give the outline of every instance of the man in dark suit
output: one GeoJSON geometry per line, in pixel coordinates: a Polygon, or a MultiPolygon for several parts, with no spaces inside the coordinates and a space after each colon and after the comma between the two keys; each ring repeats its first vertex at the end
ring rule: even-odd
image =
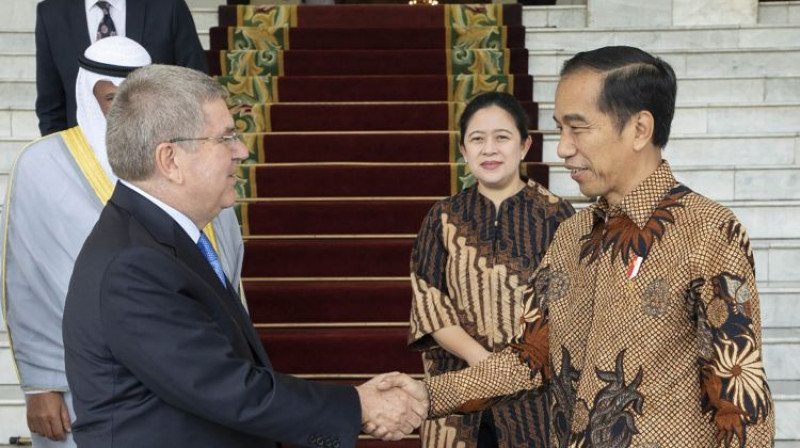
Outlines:
{"type": "Polygon", "coordinates": [[[102,0],[102,9],[96,0],[45,0],[37,5],[36,42],[36,74],[37,96],[35,108],[41,134],[45,135],[76,126],[75,84],[78,68],[78,58],[90,44],[101,38],[100,28],[104,25],[104,11],[108,10],[111,27],[104,35],[121,35],[140,43],[150,54],[154,63],[182,65],[207,72],[207,60],[198,38],[196,28],[189,10],[184,0],[102,0]]]}
{"type": "Polygon", "coordinates": [[[373,423],[382,428],[377,435],[396,440],[420,424],[428,404],[398,388],[378,392],[375,379],[358,387],[308,382],[275,372],[234,289],[218,265],[215,252],[201,231],[222,210],[235,204],[236,165],[248,154],[235,132],[234,123],[225,103],[227,92],[205,74],[177,66],[153,65],[133,72],[118,90],[108,118],[107,136],[109,161],[120,181],[77,258],[67,296],[63,321],[66,369],[77,417],[73,425],[73,436],[81,448],[140,447],[244,448],[269,446],[269,439],[305,446],[354,447],[361,424],[373,423]]]}

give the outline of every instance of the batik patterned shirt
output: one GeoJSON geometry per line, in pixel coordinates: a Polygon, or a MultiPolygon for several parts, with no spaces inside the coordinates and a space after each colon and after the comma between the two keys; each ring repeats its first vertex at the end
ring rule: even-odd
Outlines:
{"type": "Polygon", "coordinates": [[[774,407],[763,366],[758,293],[756,289],[752,249],[744,227],[730,211],[676,182],[666,161],[615,207],[602,199],[561,225],[524,298],[525,329],[507,349],[464,371],[449,373],[428,380],[432,416],[489,406],[503,396],[545,384],[551,400],[551,445],[559,447],[655,448],[716,447],[771,447],[774,439],[774,407]]]}
{"type": "MultiPolygon", "coordinates": [[[[421,350],[426,374],[433,375],[465,368],[467,363],[437,346],[430,334],[441,328],[458,325],[489,351],[499,351],[507,347],[519,331],[522,314],[522,296],[531,275],[540,262],[560,223],[575,213],[570,204],[531,180],[524,188],[501,203],[498,208],[474,186],[434,205],[424,221],[412,251],[411,264],[412,288],[414,292],[409,340],[412,349],[421,350]]],[[[548,434],[547,405],[541,391],[534,390],[517,399],[502,403],[491,410],[500,447],[546,447],[548,434]]],[[[422,447],[475,447],[482,412],[475,412],[465,415],[427,421],[421,430],[422,447]]]]}

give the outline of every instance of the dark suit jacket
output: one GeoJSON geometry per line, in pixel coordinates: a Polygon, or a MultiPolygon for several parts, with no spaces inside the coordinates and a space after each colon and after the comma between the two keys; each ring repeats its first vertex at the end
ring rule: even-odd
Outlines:
{"type": "MultiPolygon", "coordinates": [[[[44,135],[63,130],[77,125],[76,114],[75,86],[78,69],[78,56],[83,54],[90,43],[84,0],[45,0],[37,5],[36,42],[36,74],[37,96],[35,109],[39,120],[40,132],[44,135]]],[[[184,0],[126,0],[126,36],[142,45],[149,53],[154,63],[180,65],[208,72],[207,59],[199,41],[193,19],[184,0]]]]}
{"type": "Polygon", "coordinates": [[[225,289],[197,247],[181,227],[156,205],[119,183],[78,256],[69,287],[63,319],[66,370],[77,416],[72,432],[80,448],[190,447],[195,448],[265,448],[271,439],[311,447],[354,447],[362,421],[358,395],[353,386],[308,382],[275,372],[242,305],[231,287],[225,289]]]}

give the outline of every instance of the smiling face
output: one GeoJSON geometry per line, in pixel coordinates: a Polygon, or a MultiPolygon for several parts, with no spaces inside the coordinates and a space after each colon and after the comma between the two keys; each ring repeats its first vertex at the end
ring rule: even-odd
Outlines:
{"type": "Polygon", "coordinates": [[[512,195],[525,185],[519,175],[519,164],[526,154],[531,144],[531,137],[522,142],[519,131],[512,116],[500,107],[493,105],[476,111],[469,121],[463,138],[464,144],[460,146],[460,150],[472,172],[478,181],[478,189],[488,197],[501,200],[512,195]]]}
{"type": "Polygon", "coordinates": [[[598,107],[598,99],[602,91],[604,75],[593,71],[584,70],[566,76],[559,81],[556,94],[554,118],[560,131],[558,154],[564,160],[566,168],[570,170],[572,179],[578,183],[581,192],[587,196],[603,196],[610,204],[616,204],[637,185],[640,179],[630,173],[637,170],[639,163],[635,156],[634,146],[635,126],[628,121],[620,132],[612,117],[600,111],[598,107]]]}
{"type": "MultiPolygon", "coordinates": [[[[209,222],[225,208],[233,206],[236,199],[235,185],[236,181],[235,175],[237,166],[248,154],[247,149],[243,143],[237,140],[231,144],[212,140],[196,141],[194,147],[185,149],[181,155],[185,162],[180,163],[184,168],[185,184],[187,195],[194,204],[193,220],[209,222]]],[[[233,134],[235,129],[233,120],[224,100],[219,99],[204,103],[203,109],[205,116],[205,129],[201,137],[220,137],[233,134]]]]}

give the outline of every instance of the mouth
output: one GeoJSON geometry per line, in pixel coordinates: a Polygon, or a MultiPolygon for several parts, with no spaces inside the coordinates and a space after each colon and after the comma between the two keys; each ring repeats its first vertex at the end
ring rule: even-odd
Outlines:
{"type": "Polygon", "coordinates": [[[571,179],[578,181],[582,174],[588,171],[588,169],[587,168],[566,166],[566,168],[570,171],[571,179]]]}
{"type": "Polygon", "coordinates": [[[497,168],[502,165],[502,162],[496,161],[485,161],[480,164],[481,167],[487,170],[493,170],[497,168]]]}

